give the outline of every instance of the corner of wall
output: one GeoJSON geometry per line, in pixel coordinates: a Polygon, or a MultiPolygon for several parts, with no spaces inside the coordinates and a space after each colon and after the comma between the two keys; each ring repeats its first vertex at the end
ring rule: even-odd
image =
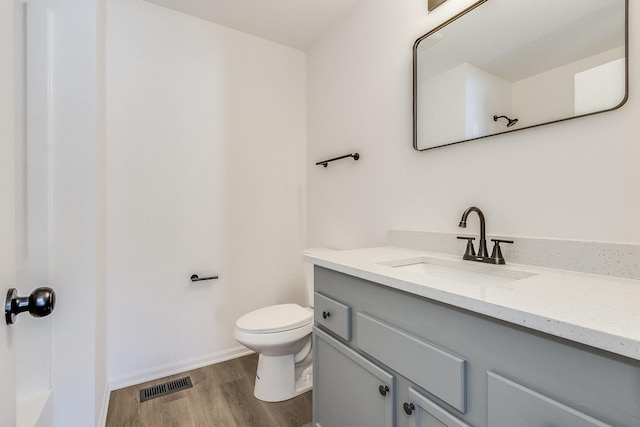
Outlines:
{"type": "Polygon", "coordinates": [[[102,396],[102,402],[100,406],[100,410],[97,415],[96,426],[99,427],[105,427],[106,425],[108,410],[110,399],[110,392],[111,392],[108,381],[105,381],[104,388],[102,396]]]}

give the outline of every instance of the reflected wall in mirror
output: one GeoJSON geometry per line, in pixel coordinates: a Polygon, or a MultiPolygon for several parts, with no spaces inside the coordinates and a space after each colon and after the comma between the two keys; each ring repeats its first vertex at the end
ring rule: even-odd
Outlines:
{"type": "Polygon", "coordinates": [[[413,116],[414,126],[413,145],[416,150],[425,150],[612,110],[620,107],[626,102],[628,90],[627,39],[627,0],[538,0],[534,1],[482,0],[418,39],[413,48],[413,116]]]}

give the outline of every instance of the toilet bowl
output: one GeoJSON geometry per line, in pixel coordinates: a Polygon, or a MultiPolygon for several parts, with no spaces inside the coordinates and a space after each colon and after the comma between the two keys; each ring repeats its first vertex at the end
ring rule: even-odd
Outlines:
{"type": "Polygon", "coordinates": [[[305,263],[305,271],[307,278],[307,294],[310,307],[303,307],[297,304],[280,304],[257,309],[241,317],[237,320],[233,335],[238,342],[259,354],[254,391],[254,396],[262,401],[275,402],[287,400],[310,390],[313,384],[312,350],[313,306],[313,265],[305,263]]]}
{"type": "Polygon", "coordinates": [[[311,334],[313,326],[313,312],[311,308],[305,308],[295,304],[282,304],[262,308],[251,312],[238,319],[234,332],[234,338],[243,345],[259,353],[258,365],[254,390],[255,397],[263,401],[274,402],[287,400],[312,389],[312,369],[311,334]]]}

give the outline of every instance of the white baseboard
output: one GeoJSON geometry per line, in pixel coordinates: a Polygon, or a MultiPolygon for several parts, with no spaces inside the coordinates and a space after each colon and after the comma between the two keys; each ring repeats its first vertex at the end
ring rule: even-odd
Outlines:
{"type": "Polygon", "coordinates": [[[243,346],[236,347],[202,356],[134,372],[129,374],[119,375],[109,379],[108,384],[111,391],[169,376],[240,357],[255,353],[243,346]]]}
{"type": "Polygon", "coordinates": [[[97,427],[105,427],[106,425],[107,416],[111,390],[108,381],[105,384],[105,388],[103,392],[102,404],[100,410],[100,412],[98,420],[97,427]]]}

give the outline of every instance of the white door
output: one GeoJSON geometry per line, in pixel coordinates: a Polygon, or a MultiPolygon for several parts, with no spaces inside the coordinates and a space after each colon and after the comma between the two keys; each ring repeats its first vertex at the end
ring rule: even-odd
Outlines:
{"type": "MultiPolygon", "coordinates": [[[[8,288],[13,287],[15,279],[14,196],[14,164],[13,83],[13,1],[0,1],[0,8],[0,298],[4,298],[8,288]]],[[[11,427],[15,425],[16,414],[15,365],[15,350],[13,343],[15,336],[12,329],[0,324],[0,427],[11,427]]]]}
{"type": "MultiPolygon", "coordinates": [[[[4,63],[13,61],[13,113],[13,135],[3,139],[6,146],[13,142],[13,188],[4,188],[3,206],[12,208],[14,215],[13,223],[2,224],[12,230],[15,237],[12,248],[6,243],[5,251],[13,250],[13,265],[7,264],[3,266],[4,288],[17,288],[19,296],[26,297],[37,287],[48,285],[49,262],[49,216],[50,193],[49,189],[50,85],[50,27],[46,1],[36,0],[25,2],[15,0],[13,14],[13,58],[2,58],[4,63]]],[[[50,317],[36,318],[26,313],[18,316],[14,324],[6,326],[8,357],[16,362],[10,368],[15,378],[15,397],[11,396],[14,408],[9,408],[7,420],[3,416],[2,425],[14,422],[18,427],[51,426],[53,421],[51,391],[51,342],[52,328],[50,317]]]]}

